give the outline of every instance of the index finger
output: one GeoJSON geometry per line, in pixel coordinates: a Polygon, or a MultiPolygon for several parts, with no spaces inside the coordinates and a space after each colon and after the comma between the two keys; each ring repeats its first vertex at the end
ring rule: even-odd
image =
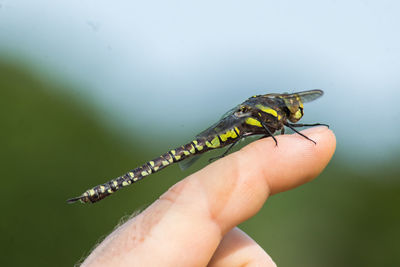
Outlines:
{"type": "Polygon", "coordinates": [[[212,256],[224,234],[235,226],[256,214],[270,195],[290,189],[302,184],[316,177],[325,167],[334,153],[335,147],[335,138],[332,132],[324,127],[314,127],[301,132],[318,143],[316,145],[298,135],[286,135],[278,136],[278,148],[270,137],[254,142],[237,152],[217,161],[183,180],[171,188],[146,210],[141,214],[126,223],[105,240],[86,261],[98,264],[118,265],[122,262],[141,266],[176,265],[183,266],[206,265],[212,256]]]}

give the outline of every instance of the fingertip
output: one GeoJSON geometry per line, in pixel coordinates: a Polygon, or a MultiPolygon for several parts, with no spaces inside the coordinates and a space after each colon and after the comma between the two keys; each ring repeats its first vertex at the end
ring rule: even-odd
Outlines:
{"type": "Polygon", "coordinates": [[[307,182],[318,176],[327,165],[334,153],[336,146],[336,139],[334,133],[327,127],[321,126],[307,129],[300,132],[316,142],[311,142],[305,138],[297,134],[285,135],[277,136],[279,147],[275,149],[271,149],[272,141],[267,138],[256,142],[243,149],[246,154],[251,156],[246,156],[247,159],[250,159],[259,164],[259,168],[263,171],[264,176],[269,185],[271,194],[274,194],[291,189],[307,182]]]}
{"type": "Polygon", "coordinates": [[[307,153],[312,159],[316,163],[313,176],[317,176],[326,166],[331,159],[335,151],[336,147],[336,139],[335,135],[332,130],[327,127],[323,126],[318,126],[320,127],[315,127],[307,129],[301,132],[306,135],[316,142],[313,149],[307,146],[304,148],[307,153]]]}
{"type": "MultiPolygon", "coordinates": [[[[333,145],[334,149],[336,145],[336,139],[334,134],[332,130],[329,128],[325,126],[316,126],[318,127],[314,127],[306,129],[302,131],[301,132],[309,137],[313,137],[316,139],[310,138],[315,141],[319,141],[326,142],[331,145],[333,145]]],[[[294,134],[290,136],[297,135],[295,134],[294,134]]]]}

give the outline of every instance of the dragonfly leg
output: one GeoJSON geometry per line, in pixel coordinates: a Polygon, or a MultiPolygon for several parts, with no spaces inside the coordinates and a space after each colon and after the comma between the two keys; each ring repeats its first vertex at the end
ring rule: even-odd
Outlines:
{"type": "Polygon", "coordinates": [[[262,122],[261,123],[262,125],[265,130],[268,134],[269,135],[265,135],[264,137],[261,138],[263,138],[271,136],[275,142],[276,146],[278,146],[278,144],[277,140],[266,125],[262,122]]]}
{"type": "Polygon", "coordinates": [[[294,127],[303,127],[301,126],[296,126],[292,124],[286,123],[285,126],[289,127],[291,129],[296,133],[302,136],[315,144],[316,144],[316,142],[300,132],[295,129],[294,127]]]}
{"type": "Polygon", "coordinates": [[[216,157],[211,158],[208,160],[209,162],[210,163],[215,160],[225,157],[228,153],[240,139],[240,137],[233,143],[232,143],[224,153],[216,157]]]}
{"type": "Polygon", "coordinates": [[[310,124],[295,124],[291,123],[289,124],[293,127],[301,127],[316,126],[325,126],[329,128],[329,125],[320,123],[310,124]]]}

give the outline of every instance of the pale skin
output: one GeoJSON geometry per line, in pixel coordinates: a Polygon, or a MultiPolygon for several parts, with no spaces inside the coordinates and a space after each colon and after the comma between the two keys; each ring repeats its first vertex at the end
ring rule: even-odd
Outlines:
{"type": "Polygon", "coordinates": [[[327,127],[314,127],[301,132],[318,143],[315,144],[296,134],[277,136],[278,148],[272,138],[266,138],[253,142],[237,152],[231,154],[211,164],[174,185],[155,202],[140,214],[129,220],[113,232],[91,253],[81,266],[277,266],[268,254],[251,238],[235,226],[255,215],[259,211],[270,196],[296,187],[310,181],[319,175],[326,166],[334,153],[336,142],[334,134],[327,127]]]}

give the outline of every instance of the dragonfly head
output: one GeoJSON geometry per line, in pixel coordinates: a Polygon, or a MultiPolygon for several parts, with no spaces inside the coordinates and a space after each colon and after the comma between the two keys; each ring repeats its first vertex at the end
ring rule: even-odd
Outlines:
{"type": "Polygon", "coordinates": [[[288,110],[289,111],[287,115],[290,122],[294,123],[300,120],[304,114],[303,111],[303,105],[300,99],[300,97],[295,97],[297,98],[283,98],[283,99],[288,110]]]}

